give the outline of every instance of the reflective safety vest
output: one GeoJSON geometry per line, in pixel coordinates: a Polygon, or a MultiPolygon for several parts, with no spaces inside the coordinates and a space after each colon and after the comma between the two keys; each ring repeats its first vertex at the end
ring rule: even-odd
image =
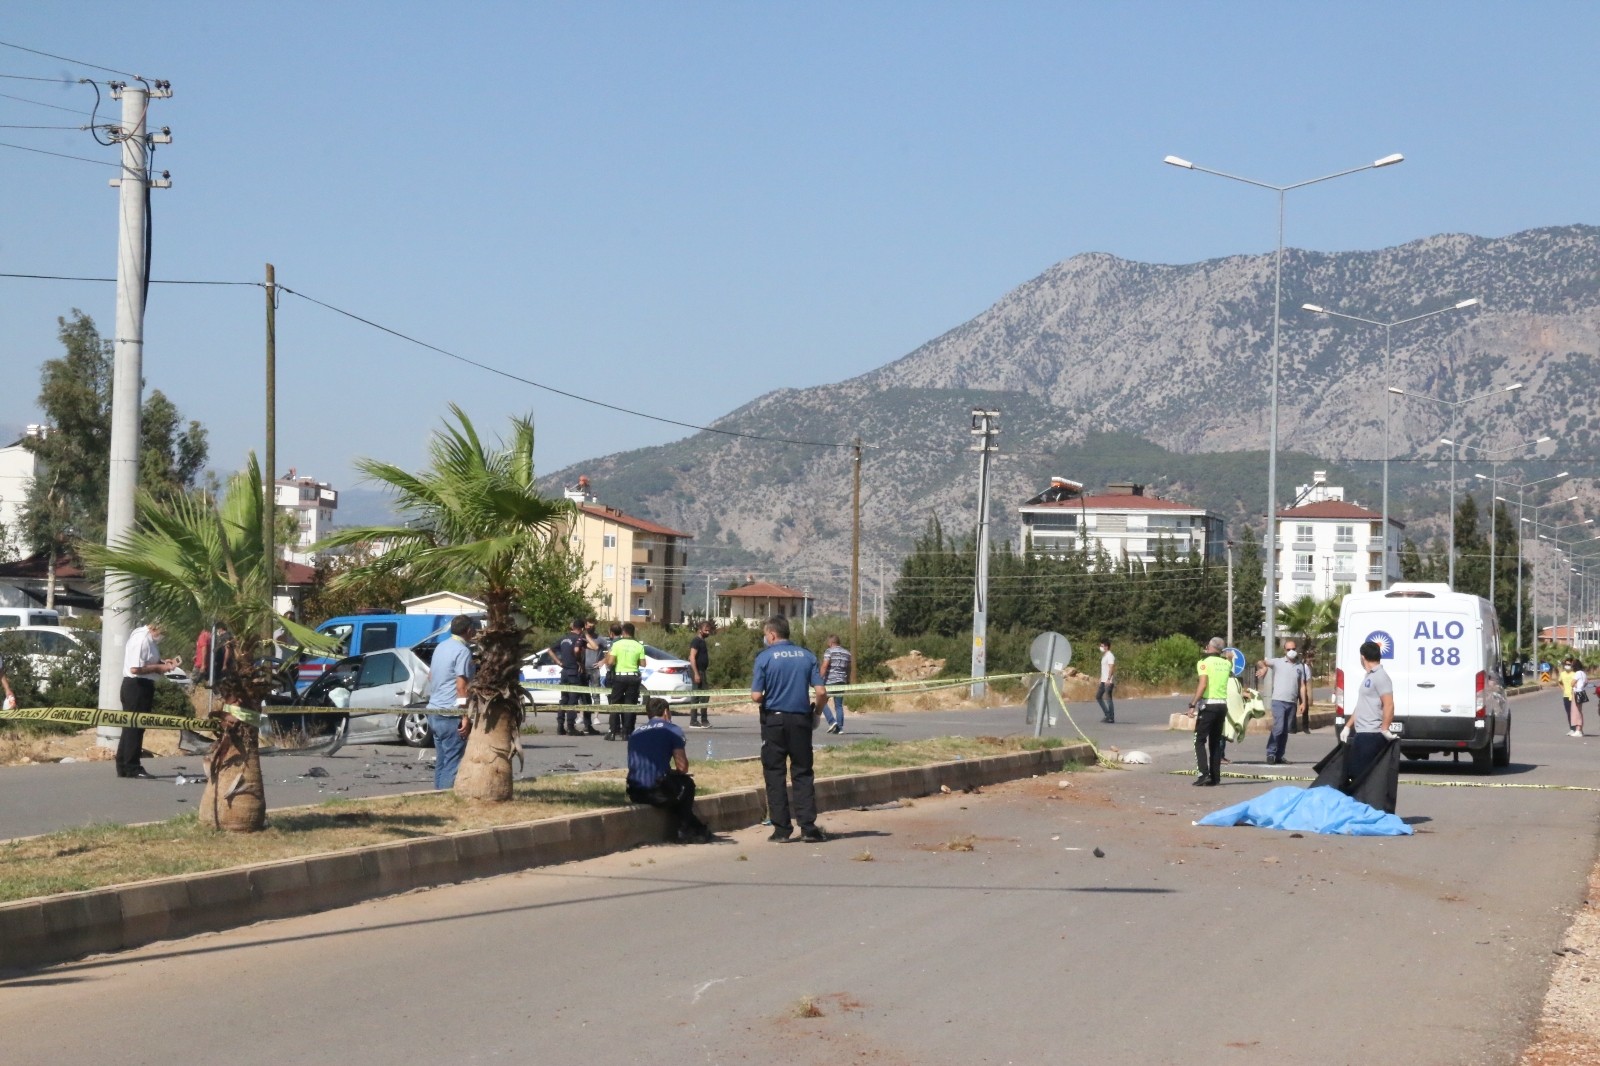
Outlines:
{"type": "Polygon", "coordinates": [[[1203,699],[1207,702],[1225,702],[1227,697],[1227,683],[1232,674],[1232,661],[1225,655],[1209,655],[1197,663],[1197,674],[1206,678],[1205,693],[1203,699]]]}

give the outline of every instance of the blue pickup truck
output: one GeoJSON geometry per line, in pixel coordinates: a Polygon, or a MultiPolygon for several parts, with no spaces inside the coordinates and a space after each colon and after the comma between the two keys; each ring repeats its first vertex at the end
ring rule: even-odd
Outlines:
{"type": "Polygon", "coordinates": [[[396,648],[411,648],[448,635],[448,628],[455,614],[394,614],[382,613],[337,616],[326,620],[316,627],[316,631],[339,642],[338,648],[327,656],[308,656],[298,663],[295,684],[296,692],[303,691],[316,680],[334,663],[343,658],[396,648]]]}

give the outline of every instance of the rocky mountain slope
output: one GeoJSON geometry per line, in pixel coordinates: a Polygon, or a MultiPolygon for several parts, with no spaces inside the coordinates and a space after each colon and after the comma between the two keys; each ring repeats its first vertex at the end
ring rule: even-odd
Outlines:
{"type": "MultiPolygon", "coordinates": [[[[1015,507],[1057,473],[1093,485],[1124,477],[1215,508],[1235,521],[1263,510],[1273,256],[1238,256],[1187,265],[1145,264],[1096,253],[1073,257],[1020,286],[982,314],[887,365],[833,386],[771,392],[718,420],[717,427],[805,441],[863,442],[863,555],[869,587],[881,560],[888,572],[930,515],[963,532],[974,526],[976,456],[968,451],[971,407],[1000,410],[1002,455],[995,467],[993,519],[998,536],[1015,535],[1015,507]]],[[[1383,331],[1300,311],[1307,301],[1372,320],[1398,320],[1473,296],[1483,305],[1394,330],[1390,383],[1451,401],[1520,380],[1522,392],[1469,404],[1455,430],[1461,442],[1496,449],[1548,432],[1564,460],[1592,457],[1600,427],[1588,390],[1600,353],[1600,228],[1576,225],[1530,231],[1496,239],[1447,234],[1369,253],[1285,252],[1283,289],[1280,499],[1316,468],[1331,468],[1362,502],[1374,504],[1384,428],[1383,331]]],[[[602,501],[696,533],[691,559],[715,574],[715,586],[750,571],[837,598],[849,573],[850,449],[781,444],[701,433],[671,445],[595,458],[550,475],[552,488],[589,474],[602,501]]],[[[1396,397],[1393,455],[1414,458],[1439,456],[1438,437],[1452,432],[1446,407],[1396,397]]],[[[1433,464],[1401,463],[1394,476],[1404,485],[1442,476],[1433,464]]],[[[1405,498],[1436,511],[1430,489],[1405,498]]],[[[1407,513],[1402,503],[1395,512],[1425,529],[1427,515],[1407,513]]]]}

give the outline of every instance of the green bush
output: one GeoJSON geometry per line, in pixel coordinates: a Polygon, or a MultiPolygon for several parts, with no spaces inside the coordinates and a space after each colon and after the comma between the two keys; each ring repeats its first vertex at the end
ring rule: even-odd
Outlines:
{"type": "Polygon", "coordinates": [[[1118,657],[1118,674],[1146,684],[1192,683],[1195,676],[1195,664],[1203,656],[1199,645],[1190,637],[1183,635],[1173,635],[1144,646],[1137,646],[1131,655],[1118,657]]]}

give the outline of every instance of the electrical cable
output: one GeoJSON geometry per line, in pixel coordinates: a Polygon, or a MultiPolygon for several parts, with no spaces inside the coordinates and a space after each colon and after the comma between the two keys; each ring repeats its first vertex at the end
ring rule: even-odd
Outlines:
{"type": "MultiPolygon", "coordinates": [[[[194,279],[151,279],[150,284],[206,286],[240,286],[265,287],[265,283],[257,281],[237,281],[194,279]]],[[[0,278],[110,283],[117,281],[114,277],[71,276],[0,272],[0,278]]]]}
{"type": "Polygon", "coordinates": [[[59,77],[45,77],[0,73],[0,78],[12,80],[19,80],[59,84],[72,84],[74,79],[59,77]]]}
{"type": "Polygon", "coordinates": [[[121,75],[141,81],[146,80],[140,75],[84,61],[77,60],[5,41],[0,41],[1,46],[55,60],[106,72],[121,75]]]}
{"type": "Polygon", "coordinates": [[[4,93],[0,93],[0,98],[80,115],[91,116],[91,112],[85,112],[80,109],[71,108],[4,93]]]}
{"type": "Polygon", "coordinates": [[[851,442],[829,442],[786,438],[698,425],[626,408],[554,387],[458,354],[416,338],[288,287],[280,283],[275,288],[290,294],[400,339],[493,374],[561,396],[617,412],[683,428],[738,438],[819,448],[850,449],[856,446],[851,442]]]}
{"type": "Polygon", "coordinates": [[[96,159],[13,144],[5,142],[0,142],[0,147],[13,149],[100,165],[121,168],[122,164],[96,159]]]}

